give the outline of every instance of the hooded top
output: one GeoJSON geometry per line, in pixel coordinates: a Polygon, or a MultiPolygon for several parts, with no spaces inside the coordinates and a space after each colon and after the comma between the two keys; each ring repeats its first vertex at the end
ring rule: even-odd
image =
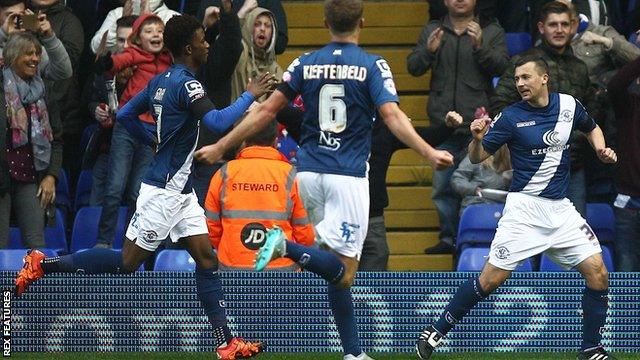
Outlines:
{"type": "MultiPolygon", "coordinates": [[[[91,41],[91,50],[95,53],[99,46],[104,32],[108,32],[107,41],[107,49],[114,51],[116,44],[116,36],[117,20],[122,17],[123,7],[119,7],[110,11],[99,29],[94,35],[91,41]]],[[[163,0],[149,0],[149,9],[156,15],[161,18],[165,24],[172,17],[176,15],[181,15],[177,12],[170,9],[165,5],[163,0]]],[[[140,0],[133,0],[133,15],[139,15],[140,11],[140,0]]]]}
{"type": "MultiPolygon", "coordinates": [[[[109,71],[114,74],[124,69],[132,66],[136,66],[136,70],[128,81],[125,89],[120,99],[119,104],[120,108],[133,97],[141,91],[153,77],[165,71],[172,63],[172,58],[168,50],[164,49],[159,54],[153,54],[144,50],[132,42],[139,35],[143,22],[150,18],[156,18],[160,21],[162,21],[156,14],[146,14],[139,17],[134,23],[131,34],[128,40],[129,47],[125,48],[122,53],[112,55],[113,66],[109,71]]],[[[149,113],[146,113],[140,116],[141,120],[150,123],[154,123],[153,119],[149,113]]]]}
{"type": "MultiPolygon", "coordinates": [[[[231,100],[235,99],[241,95],[245,90],[249,80],[268,72],[275,74],[278,81],[282,80],[282,70],[276,61],[275,50],[275,43],[277,32],[277,26],[274,16],[269,10],[258,7],[247,14],[242,25],[242,39],[243,51],[236,66],[235,71],[232,77],[232,83],[231,100]],[[262,14],[268,14],[272,20],[273,28],[271,39],[267,49],[260,49],[253,44],[253,31],[256,18],[262,14]]],[[[258,100],[263,101],[265,97],[258,100]]]]}

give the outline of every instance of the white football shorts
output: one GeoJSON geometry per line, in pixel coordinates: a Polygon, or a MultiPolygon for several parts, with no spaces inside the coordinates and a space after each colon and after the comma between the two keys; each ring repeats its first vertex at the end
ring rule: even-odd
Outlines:
{"type": "Polygon", "coordinates": [[[505,205],[503,215],[498,224],[498,228],[490,249],[489,263],[504,270],[513,270],[522,262],[528,258],[544,252],[552,260],[566,269],[573,268],[591,256],[601,252],[599,241],[590,227],[568,199],[555,200],[519,193],[509,193],[505,205]]]}
{"type": "Polygon", "coordinates": [[[356,257],[359,261],[362,251],[363,244],[367,233],[369,210],[369,183],[367,178],[330,174],[324,174],[312,172],[299,172],[297,176],[300,193],[309,217],[314,226],[318,244],[324,244],[341,255],[348,257],[356,257]]]}
{"type": "Polygon", "coordinates": [[[137,246],[149,251],[155,251],[162,242],[170,235],[172,242],[178,242],[181,238],[208,233],[204,211],[199,204],[195,193],[184,194],[142,183],[136,205],[136,211],[131,220],[127,229],[126,236],[130,241],[134,241],[137,246]]]}

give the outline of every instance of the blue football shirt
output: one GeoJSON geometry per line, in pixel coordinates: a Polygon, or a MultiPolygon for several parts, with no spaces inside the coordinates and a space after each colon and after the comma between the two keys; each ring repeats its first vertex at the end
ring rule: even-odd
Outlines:
{"type": "Polygon", "coordinates": [[[482,144],[485,150],[492,154],[505,144],[509,147],[513,172],[513,179],[509,190],[552,199],[561,199],[566,197],[570,172],[570,158],[569,153],[571,133],[576,129],[586,133],[591,132],[596,126],[594,120],[590,117],[581,103],[568,94],[550,93],[548,106],[539,108],[533,107],[525,101],[521,101],[506,108],[494,118],[482,144]]]}
{"type": "Polygon", "coordinates": [[[368,169],[367,161],[370,154],[372,127],[376,108],[388,102],[399,102],[391,70],[385,60],[379,56],[369,54],[355,44],[333,42],[317,51],[303,55],[293,61],[282,77],[294,94],[301,94],[305,107],[305,112],[301,126],[300,147],[297,153],[298,171],[308,171],[360,177],[366,177],[368,169]]]}

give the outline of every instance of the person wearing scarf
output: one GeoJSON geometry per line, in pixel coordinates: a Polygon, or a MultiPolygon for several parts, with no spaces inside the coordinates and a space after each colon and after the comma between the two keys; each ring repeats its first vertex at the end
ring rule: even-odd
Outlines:
{"type": "Polygon", "coordinates": [[[62,128],[58,113],[49,111],[50,106],[45,93],[45,86],[38,67],[42,53],[42,46],[35,36],[26,32],[12,34],[3,50],[4,64],[0,73],[0,108],[6,108],[6,112],[0,112],[0,130],[6,134],[0,141],[4,140],[4,151],[0,151],[0,247],[6,247],[8,240],[9,226],[12,210],[26,246],[35,247],[44,246],[45,213],[52,217],[55,212],[54,208],[56,180],[61,167],[62,153],[62,128]]]}

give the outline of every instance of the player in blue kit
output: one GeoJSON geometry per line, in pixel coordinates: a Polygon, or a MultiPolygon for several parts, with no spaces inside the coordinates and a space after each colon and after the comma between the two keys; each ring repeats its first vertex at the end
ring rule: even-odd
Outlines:
{"type": "Polygon", "coordinates": [[[507,107],[491,121],[487,119],[476,119],[469,125],[474,138],[469,146],[469,156],[472,163],[480,163],[506,143],[510,151],[513,171],[513,178],[502,216],[492,243],[489,258],[480,275],[461,285],[439,320],[420,335],[416,348],[420,358],[427,360],[446,334],[480,301],[486,298],[504,282],[518,265],[529,257],[544,253],[566,269],[576,268],[586,280],[586,287],[582,296],[583,324],[582,344],[578,359],[613,359],[600,344],[608,306],[608,273],[602,259],[599,242],[589,226],[566,197],[570,167],[569,152],[571,131],[576,130],[584,132],[600,160],[606,163],[616,163],[616,152],[606,147],[602,132],[578,100],[569,95],[549,92],[547,85],[549,79],[547,63],[541,57],[526,56],[518,60],[515,67],[515,82],[522,101],[507,107]]]}
{"type": "Polygon", "coordinates": [[[272,89],[275,84],[274,76],[267,74],[249,84],[249,89],[232,105],[219,111],[215,109],[195,75],[200,66],[206,63],[209,45],[205,40],[202,25],[194,18],[188,15],[173,17],[167,22],[163,41],[174,57],[174,64],[165,72],[153,78],[146,87],[117,113],[117,119],[140,141],[156,148],[154,159],[143,179],[134,214],[127,230],[122,252],[96,248],[66,256],[47,258],[39,250],[30,250],[25,259],[25,265],[16,279],[16,295],[21,295],[30,284],[49,273],[61,272],[104,273],[130,273],[136,270],[169,235],[173,242],[182,240],[196,264],[195,274],[197,295],[212,326],[217,358],[227,360],[250,357],[262,351],[262,344],[250,342],[238,337],[233,337],[227,324],[221,280],[218,273],[218,262],[210,244],[204,211],[199,205],[191,184],[191,168],[198,137],[200,121],[213,131],[224,132],[247,110],[254,100],[272,89]],[[157,125],[154,132],[147,131],[137,117],[146,111],[150,111],[157,125]]]}
{"type": "Polygon", "coordinates": [[[344,351],[344,359],[370,359],[360,348],[350,289],[357,269],[368,224],[369,199],[367,173],[373,121],[376,108],[395,136],[429,160],[435,169],[452,165],[453,157],[448,152],[435,150],[416,133],[407,117],[398,106],[398,99],[391,70],[384,58],[366,53],[357,45],[362,24],[363,4],[361,0],[327,0],[324,5],[325,19],[333,41],[318,51],[304,55],[294,60],[282,77],[284,81],[268,100],[256,108],[230,133],[214,145],[204,147],[196,153],[197,158],[210,162],[215,161],[229,148],[264,126],[300,93],[306,108],[301,126],[300,147],[297,153],[297,166],[300,191],[311,220],[314,224],[318,241],[323,249],[306,247],[286,240],[280,229],[270,230],[256,260],[256,269],[261,270],[274,258],[287,257],[297,262],[302,267],[319,275],[329,282],[328,297],[344,351]]]}

